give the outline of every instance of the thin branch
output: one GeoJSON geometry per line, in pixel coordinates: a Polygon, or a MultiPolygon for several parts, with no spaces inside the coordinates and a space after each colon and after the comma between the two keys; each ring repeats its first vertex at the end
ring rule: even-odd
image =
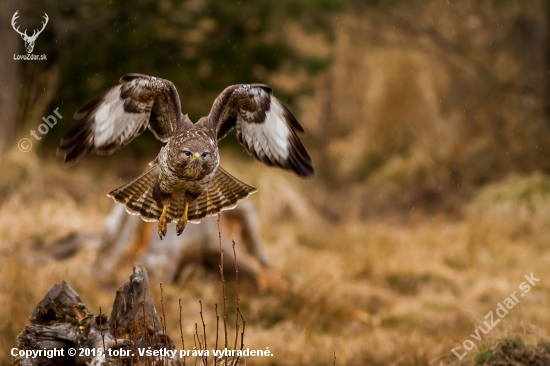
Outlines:
{"type": "MultiPolygon", "coordinates": [[[[157,335],[156,324],[153,319],[154,319],[154,314],[156,314],[156,312],[153,301],[150,305],[152,307],[150,308],[153,322],[153,329],[154,327],[153,335],[153,339],[151,343],[151,338],[149,332],[147,331],[149,341],[152,348],[154,349],[154,348],[157,344],[157,335]]],[[[153,361],[155,364],[155,359],[153,355],[153,361]]],[[[162,319],[161,322],[161,329],[163,325],[162,324],[162,319]]],[[[163,318],[161,317],[160,317],[161,319],[163,318]]]]}
{"type": "MultiPolygon", "coordinates": [[[[194,336],[199,345],[199,350],[204,350],[198,331],[198,325],[199,324],[195,323],[195,332],[194,336]]],[[[204,358],[205,357],[201,356],[201,361],[202,365],[207,366],[204,362],[204,358]]],[[[196,358],[195,359],[196,361],[196,358]]]]}
{"type": "Polygon", "coordinates": [[[102,340],[103,348],[103,352],[106,359],[106,350],[104,336],[102,329],[102,310],[100,306],[99,309],[99,327],[102,340]]]}
{"type": "MultiPolygon", "coordinates": [[[[199,299],[200,309],[200,315],[203,327],[204,343],[204,349],[207,350],[207,345],[206,332],[206,328],[204,320],[203,313],[202,301],[200,300],[199,299]]],[[[205,365],[208,365],[208,357],[206,353],[205,358],[205,365]]]]}
{"type": "MultiPolygon", "coordinates": [[[[120,366],[122,366],[122,362],[120,348],[119,350],[118,346],[117,337],[118,339],[117,332],[117,322],[118,321],[114,320],[114,334],[115,348],[119,351],[118,353],[118,357],[120,366]]],[[[131,365],[133,365],[133,358],[131,358],[131,365]]]]}
{"type": "Polygon", "coordinates": [[[216,337],[215,348],[217,351],[218,347],[219,329],[219,320],[218,309],[218,305],[219,304],[215,303],[215,307],[216,321],[216,337]]]}
{"type": "MultiPolygon", "coordinates": [[[[193,334],[193,343],[195,343],[195,349],[197,349],[197,336],[196,338],[197,330],[197,323],[195,323],[195,334],[193,334]]],[[[197,363],[197,357],[195,357],[195,366],[197,363]]],[[[200,347],[199,348],[200,350],[200,347]]]]}
{"type": "MultiPolygon", "coordinates": [[[[164,325],[165,321],[164,321],[162,316],[160,316],[160,324],[162,329],[164,330],[164,325]]],[[[164,337],[165,349],[167,349],[166,341],[166,337],[164,337]]],[[[156,345],[156,334],[155,332],[155,336],[153,344],[156,345]]],[[[163,360],[165,360],[166,357],[164,355],[163,360]]],[[[164,361],[162,362],[164,363],[164,361]]],[[[163,332],[164,334],[164,331],[163,332]]]]}
{"type": "Polygon", "coordinates": [[[164,321],[163,332],[165,348],[166,349],[168,348],[167,341],[167,323],[164,306],[163,297],[163,288],[162,283],[160,283],[161,297],[161,307],[164,321]]]}
{"type": "MultiPolygon", "coordinates": [[[[217,228],[218,226],[219,242],[221,262],[219,267],[220,271],[222,286],[222,290],[224,305],[224,311],[223,315],[224,321],[224,325],[225,341],[224,345],[227,350],[228,346],[228,342],[227,319],[227,308],[225,288],[225,281],[223,269],[223,260],[224,252],[222,248],[221,236],[220,225],[221,214],[218,212],[217,228]]],[[[227,366],[227,357],[225,360],[225,366],[227,366]]]]}
{"type": "Polygon", "coordinates": [[[239,306],[238,285],[238,268],[236,252],[235,246],[235,242],[236,241],[232,240],[232,247],[234,256],[235,274],[235,288],[236,296],[235,294],[236,302],[236,306],[235,331],[234,350],[236,350],[237,346],[238,339],[239,323],[239,316],[238,318],[239,310],[239,306]]]}
{"type": "MultiPolygon", "coordinates": [[[[238,310],[238,313],[240,316],[243,326],[241,334],[241,343],[240,350],[242,351],[244,347],[244,341],[245,327],[246,323],[242,314],[240,310],[238,310]]],[[[234,366],[236,366],[238,363],[240,357],[237,354],[237,357],[233,365],[234,366]]]]}
{"type": "Polygon", "coordinates": [[[182,346],[182,350],[184,351],[184,358],[183,363],[185,366],[186,362],[186,355],[184,342],[184,338],[182,326],[182,309],[181,298],[179,298],[179,323],[182,346]]]}
{"type": "MultiPolygon", "coordinates": [[[[136,322],[135,305],[135,299],[133,294],[134,293],[130,294],[131,298],[131,305],[133,320],[133,333],[132,331],[134,338],[134,353],[135,357],[138,357],[137,344],[137,326],[136,322]]],[[[139,364],[139,360],[136,360],[138,364],[139,364]]]]}
{"type": "MultiPolygon", "coordinates": [[[[147,345],[146,341],[147,343],[148,341],[149,345],[154,347],[154,345],[152,345],[149,337],[148,334],[146,322],[145,300],[147,286],[144,286],[143,297],[141,304],[142,304],[143,316],[143,327],[142,334],[144,345],[147,345]],[[144,335],[143,331],[144,332],[146,333],[144,335]]],[[[146,360],[148,366],[152,366],[150,364],[149,356],[147,356],[146,360]]]]}
{"type": "Polygon", "coordinates": [[[240,315],[243,326],[241,336],[241,351],[243,350],[244,346],[244,339],[245,329],[246,321],[245,321],[243,316],[240,310],[239,311],[239,315],[240,315]]]}

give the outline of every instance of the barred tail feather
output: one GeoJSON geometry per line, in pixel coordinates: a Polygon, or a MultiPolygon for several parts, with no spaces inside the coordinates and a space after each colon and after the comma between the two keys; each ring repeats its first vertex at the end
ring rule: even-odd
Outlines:
{"type": "MultiPolygon", "coordinates": [[[[194,202],[189,203],[188,214],[188,220],[191,222],[199,222],[207,216],[214,215],[224,210],[235,208],[238,202],[246,198],[251,194],[257,192],[257,190],[235,178],[220,167],[215,174],[207,190],[200,195],[194,202]]],[[[183,214],[183,207],[181,207],[181,214],[183,214]]]]}
{"type": "MultiPolygon", "coordinates": [[[[221,211],[234,208],[239,201],[246,198],[257,190],[235,178],[220,167],[213,177],[207,190],[200,195],[195,201],[189,203],[188,212],[188,218],[190,222],[198,223],[207,216],[216,214],[221,211]]],[[[163,208],[159,206],[153,198],[153,188],[160,169],[155,165],[136,179],[110,192],[108,196],[112,198],[117,202],[126,205],[127,212],[133,215],[140,215],[144,221],[158,221],[163,208]]],[[[167,222],[177,222],[183,214],[185,206],[184,196],[172,198],[167,210],[167,222]]]]}
{"type": "Polygon", "coordinates": [[[116,202],[126,205],[126,209],[130,214],[137,215],[141,215],[142,208],[151,206],[151,204],[156,204],[152,197],[152,190],[160,170],[159,165],[154,165],[144,173],[135,179],[112,191],[107,195],[116,202]]]}

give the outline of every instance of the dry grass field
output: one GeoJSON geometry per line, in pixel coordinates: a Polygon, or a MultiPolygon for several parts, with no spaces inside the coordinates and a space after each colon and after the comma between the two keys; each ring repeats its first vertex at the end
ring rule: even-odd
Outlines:
{"type": "MultiPolygon", "coordinates": [[[[335,222],[322,217],[315,202],[318,195],[330,194],[330,190],[315,181],[307,182],[268,168],[249,169],[251,165],[238,161],[228,166],[237,176],[261,188],[254,198],[259,213],[263,239],[275,268],[291,285],[287,294],[258,293],[249,281],[241,280],[240,301],[246,322],[245,344],[252,349],[269,349],[276,356],[248,358],[245,364],[264,365],[332,365],[334,351],[339,365],[397,365],[458,364],[458,359],[450,352],[472,334],[488,312],[492,311],[524,281],[524,275],[532,273],[540,280],[491,332],[475,343],[475,348],[463,361],[474,360],[478,352],[494,346],[496,340],[520,338],[528,343],[547,340],[550,323],[547,306],[549,300],[548,265],[550,254],[547,244],[550,237],[550,180],[539,173],[512,176],[483,188],[465,205],[461,217],[422,213],[359,220],[352,212],[335,222]]],[[[5,198],[0,208],[0,258],[2,330],[1,335],[3,363],[9,362],[9,349],[16,346],[15,337],[23,328],[32,309],[51,286],[65,279],[93,310],[109,312],[116,289],[101,283],[96,277],[94,263],[104,244],[92,241],[64,259],[56,259],[51,245],[73,231],[94,235],[102,232],[104,219],[111,207],[105,192],[117,184],[109,171],[94,174],[86,173],[84,167],[64,171],[56,161],[44,160],[14,150],[2,158],[0,165],[5,174],[0,187],[5,198]]],[[[178,341],[178,299],[182,298],[184,330],[188,341],[192,340],[195,322],[200,324],[199,299],[205,306],[205,318],[210,336],[215,332],[214,303],[222,304],[219,273],[198,267],[184,282],[168,283],[167,279],[151,277],[157,301],[160,297],[159,283],[163,282],[165,308],[169,334],[178,341]]],[[[233,330],[233,287],[228,277],[229,323],[233,330]]],[[[343,207],[352,206],[355,199],[352,192],[348,201],[335,202],[343,207]]],[[[132,263],[127,263],[120,273],[130,274],[132,263]]]]}
{"type": "MultiPolygon", "coordinates": [[[[233,147],[224,146],[222,167],[260,191],[249,198],[255,204],[264,244],[274,269],[289,286],[285,293],[261,292],[245,277],[239,283],[240,308],[246,321],[245,347],[272,351],[274,357],[248,357],[242,365],[500,365],[550,365],[550,176],[550,135],[545,121],[542,77],[544,32],[528,21],[541,21],[543,2],[492,2],[462,1],[451,6],[445,0],[423,2],[401,2],[388,13],[371,11],[337,18],[337,42],[331,45],[290,27],[285,31],[308,52],[332,56],[333,66],[313,79],[316,93],[301,97],[293,108],[308,134],[304,139],[318,176],[308,182],[285,172],[263,166],[233,147]],[[518,301],[486,335],[490,311],[496,324],[498,307],[515,292],[518,301]],[[541,280],[526,293],[520,287],[531,274],[541,280]],[[473,347],[460,361],[451,350],[464,355],[464,345],[473,347]]],[[[39,154],[12,149],[0,158],[0,363],[10,363],[9,350],[17,345],[16,336],[24,327],[33,308],[53,285],[66,280],[93,311],[110,312],[116,290],[131,273],[133,262],[129,258],[113,275],[125,279],[113,286],[97,277],[98,260],[108,244],[100,238],[113,203],[105,194],[140,173],[154,156],[135,157],[126,150],[108,157],[86,157],[77,166],[65,170],[49,146],[36,147],[39,154]],[[72,233],[82,234],[82,246],[65,253],[58,243],[72,233]]],[[[149,276],[158,308],[162,281],[168,332],[179,348],[178,299],[182,299],[186,345],[192,342],[202,300],[210,345],[216,330],[215,304],[223,304],[218,270],[194,265],[179,281],[149,276]]],[[[283,75],[269,81],[277,91],[281,86],[291,90],[307,76],[283,75]]],[[[227,279],[230,336],[234,334],[235,294],[232,277],[227,279]]],[[[72,122],[67,118],[55,128],[67,131],[72,122]]],[[[232,237],[233,233],[222,231],[221,236],[232,237]]]]}

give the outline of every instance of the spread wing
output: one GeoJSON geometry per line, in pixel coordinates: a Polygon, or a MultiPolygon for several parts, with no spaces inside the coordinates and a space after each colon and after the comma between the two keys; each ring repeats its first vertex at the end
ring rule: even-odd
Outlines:
{"type": "Polygon", "coordinates": [[[261,84],[244,84],[231,86],[225,89],[215,101],[208,118],[213,123],[216,130],[218,140],[223,139],[232,128],[236,127],[238,140],[245,147],[247,151],[257,159],[267,165],[280,167],[292,171],[301,176],[306,177],[314,174],[314,170],[309,156],[297,135],[297,131],[303,133],[303,129],[288,108],[272,95],[272,90],[269,86],[261,84]]]}
{"type": "Polygon", "coordinates": [[[174,86],[170,81],[141,74],[126,74],[120,80],[120,84],[95,97],[73,115],[75,119],[80,121],[62,139],[56,154],[64,157],[64,163],[69,164],[77,162],[79,158],[90,152],[95,152],[99,154],[110,154],[122,145],[126,145],[143,132],[148,127],[154,134],[156,138],[164,142],[168,141],[176,129],[181,111],[179,97],[174,86]]]}

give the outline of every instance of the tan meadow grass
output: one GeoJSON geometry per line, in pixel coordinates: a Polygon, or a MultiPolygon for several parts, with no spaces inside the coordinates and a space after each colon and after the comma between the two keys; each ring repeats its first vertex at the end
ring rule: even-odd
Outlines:
{"type": "MultiPolygon", "coordinates": [[[[375,11],[357,16],[347,15],[339,18],[338,41],[331,46],[290,29],[290,36],[335,60],[329,71],[315,79],[316,93],[300,100],[296,113],[309,136],[304,140],[321,178],[308,182],[224,151],[222,166],[237,177],[259,189],[250,199],[257,205],[262,236],[276,271],[291,284],[289,294],[259,294],[244,278],[240,285],[241,309],[246,321],[245,347],[271,350],[275,357],[246,359],[246,365],[330,365],[336,352],[337,365],[421,365],[460,364],[450,350],[461,345],[492,310],[524,281],[523,275],[532,273],[541,280],[461,362],[475,365],[478,351],[495,350],[497,340],[519,338],[528,344],[544,341],[550,329],[549,297],[550,179],[537,170],[548,171],[549,136],[543,120],[541,100],[514,95],[491,85],[464,60],[440,49],[427,37],[408,35],[375,11]]],[[[107,158],[87,158],[69,170],[62,169],[59,161],[14,151],[0,157],[0,333],[0,360],[9,363],[9,349],[16,345],[15,335],[23,328],[32,309],[50,287],[65,279],[94,311],[110,312],[115,289],[95,280],[94,265],[100,245],[81,247],[71,258],[55,261],[48,248],[71,232],[98,234],[103,231],[103,220],[113,205],[105,194],[145,168],[146,161],[125,160],[129,155],[117,154],[107,158]]],[[[444,36],[505,81],[522,82],[534,66],[517,60],[513,48],[477,48],[476,38],[494,39],[513,30],[513,17],[528,19],[542,5],[498,7],[469,0],[447,6],[445,1],[435,0],[415,9],[417,23],[438,28],[444,36]],[[472,31],[471,24],[484,24],[472,31]]],[[[212,339],[216,328],[214,303],[222,304],[219,273],[198,267],[183,281],[171,284],[166,278],[150,278],[156,300],[160,299],[159,282],[163,283],[168,332],[179,347],[178,298],[182,299],[186,347],[193,343],[196,322],[200,324],[198,300],[202,300],[208,336],[212,339]]],[[[284,75],[270,84],[292,87],[304,78],[284,75]]],[[[229,315],[234,313],[233,288],[228,278],[229,315]]],[[[393,9],[410,11],[405,1],[393,9]]],[[[234,319],[229,322],[232,335],[234,319]]]]}
{"type": "MultiPolygon", "coordinates": [[[[525,274],[533,273],[542,280],[490,334],[489,343],[498,335],[521,335],[521,329],[535,329],[533,339],[550,330],[550,316],[547,311],[550,284],[545,276],[550,256],[546,239],[550,233],[550,180],[537,173],[526,176],[516,175],[482,189],[463,208],[463,217],[417,214],[406,217],[388,216],[361,220],[346,213],[336,222],[328,221],[307,194],[330,193],[317,182],[304,182],[284,173],[267,169],[247,169],[249,163],[235,161],[224,165],[240,178],[260,188],[255,197],[267,250],[277,271],[291,283],[291,291],[288,295],[258,294],[247,280],[241,280],[241,309],[246,321],[245,347],[270,350],[276,356],[268,358],[249,358],[246,364],[264,365],[331,364],[335,351],[339,365],[398,365],[458,362],[449,351],[468,338],[487,313],[519,286],[525,274]],[[282,196],[280,200],[270,201],[269,192],[282,196]]],[[[57,161],[41,161],[16,151],[2,157],[0,164],[6,171],[16,172],[2,180],[3,195],[0,210],[1,255],[0,260],[0,310],[3,315],[0,335],[3,364],[9,361],[9,349],[16,346],[16,336],[23,328],[32,309],[51,286],[65,279],[97,313],[99,306],[108,314],[115,290],[95,280],[93,264],[100,246],[80,248],[71,258],[57,261],[48,255],[48,246],[71,231],[99,233],[110,205],[102,190],[113,181],[97,185],[93,174],[77,167],[78,174],[60,168],[57,161]],[[75,185],[89,188],[81,197],[73,192],[75,185]]],[[[179,346],[178,299],[182,298],[184,329],[188,344],[192,344],[195,322],[200,324],[198,300],[202,300],[208,336],[213,338],[215,330],[214,303],[222,304],[219,274],[200,269],[182,283],[169,283],[167,279],[150,278],[155,298],[160,299],[159,281],[164,285],[164,301],[169,333],[179,346]]],[[[230,335],[234,332],[233,286],[228,278],[229,319],[230,335]]]]}

